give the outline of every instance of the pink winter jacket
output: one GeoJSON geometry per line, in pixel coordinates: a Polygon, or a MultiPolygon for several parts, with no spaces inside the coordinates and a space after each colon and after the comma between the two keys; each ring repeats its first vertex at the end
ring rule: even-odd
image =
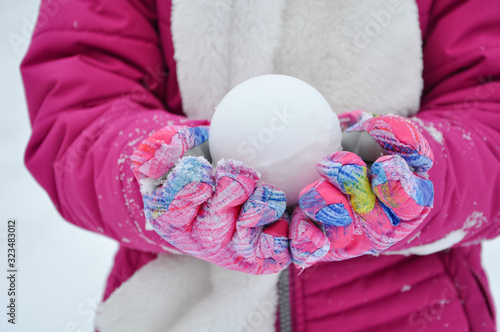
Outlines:
{"type": "MultiPolygon", "coordinates": [[[[299,275],[292,265],[288,270],[288,284],[279,296],[289,296],[292,322],[282,322],[277,314],[276,329],[291,324],[294,331],[361,331],[495,331],[495,312],[486,277],[480,262],[481,240],[495,238],[500,232],[500,3],[496,0],[417,0],[423,44],[424,86],[418,118],[425,124],[421,127],[434,152],[436,161],[429,175],[435,186],[435,207],[423,224],[412,234],[390,250],[405,253],[408,248],[420,246],[421,254],[431,247],[424,244],[449,243],[453,248],[427,255],[396,255],[366,256],[340,262],[316,264],[299,275]]],[[[171,29],[169,0],[91,1],[50,1],[42,1],[39,20],[28,52],[21,66],[33,130],[26,152],[26,165],[36,179],[48,193],[61,215],[73,224],[115,239],[120,244],[104,295],[104,300],[137,270],[169,248],[168,244],[154,232],[145,231],[142,200],[131,170],[129,157],[140,142],[154,131],[168,124],[202,125],[209,121],[188,119],[184,116],[177,78],[171,29]]]]}

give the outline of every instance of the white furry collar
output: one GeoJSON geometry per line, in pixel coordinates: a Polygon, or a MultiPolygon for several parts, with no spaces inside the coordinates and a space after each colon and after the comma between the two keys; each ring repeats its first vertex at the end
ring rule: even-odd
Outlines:
{"type": "Polygon", "coordinates": [[[323,94],[337,114],[350,110],[363,109],[380,114],[394,113],[406,116],[414,114],[418,110],[423,81],[421,76],[423,65],[418,10],[415,0],[319,0],[313,1],[291,0],[243,0],[191,1],[173,0],[172,17],[172,31],[179,84],[185,113],[191,118],[211,118],[214,109],[222,98],[232,87],[249,78],[265,74],[278,73],[294,76],[308,82],[323,94]]]}

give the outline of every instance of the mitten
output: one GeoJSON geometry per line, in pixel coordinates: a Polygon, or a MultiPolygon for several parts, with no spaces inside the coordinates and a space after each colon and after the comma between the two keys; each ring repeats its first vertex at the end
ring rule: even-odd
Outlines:
{"type": "Polygon", "coordinates": [[[346,116],[350,121],[357,118],[361,121],[348,128],[346,132],[348,144],[366,156],[367,163],[357,154],[347,151],[336,152],[322,159],[317,165],[317,170],[321,178],[303,189],[300,194],[299,203],[293,214],[290,229],[291,251],[294,263],[300,267],[305,268],[319,261],[343,260],[366,254],[378,254],[403,239],[419,225],[429,213],[433,203],[433,186],[426,172],[432,167],[433,154],[428,143],[414,124],[407,119],[397,116],[383,116],[377,117],[361,116],[360,112],[346,116]]]}
{"type": "Polygon", "coordinates": [[[286,207],[285,194],[271,185],[258,185],[259,176],[256,171],[240,162],[231,160],[221,160],[214,169],[208,160],[201,156],[193,156],[192,150],[203,145],[208,140],[208,127],[190,127],[170,126],[158,131],[143,142],[137,149],[132,157],[133,171],[140,184],[146,218],[157,233],[170,244],[182,252],[230,269],[255,274],[266,274],[278,272],[286,267],[291,261],[288,245],[288,233],[289,219],[284,213],[286,207]]]}

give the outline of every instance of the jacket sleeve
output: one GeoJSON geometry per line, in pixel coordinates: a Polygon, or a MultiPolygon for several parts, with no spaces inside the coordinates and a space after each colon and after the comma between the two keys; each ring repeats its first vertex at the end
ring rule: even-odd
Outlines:
{"type": "Polygon", "coordinates": [[[176,68],[164,68],[153,1],[134,0],[117,2],[110,0],[88,1],[75,0],[70,1],[42,1],[38,20],[29,49],[22,63],[21,68],[33,131],[25,153],[26,166],[35,178],[48,193],[61,215],[68,221],[86,229],[104,234],[131,248],[153,252],[167,250],[171,247],[153,231],[145,231],[142,197],[130,167],[130,156],[141,141],[158,129],[169,124],[202,125],[207,121],[189,121],[181,115],[179,94],[170,99],[177,103],[177,109],[165,110],[165,91],[174,91],[175,77],[170,72],[176,68]]]}
{"type": "Polygon", "coordinates": [[[446,0],[440,1],[434,0],[431,8],[429,22],[424,31],[424,73],[424,91],[420,110],[414,120],[428,140],[435,155],[435,163],[429,174],[435,189],[434,208],[421,226],[400,243],[392,247],[391,251],[405,249],[405,253],[427,254],[455,246],[465,245],[496,237],[500,232],[500,25],[497,17],[500,12],[500,2],[493,0],[446,0]]]}

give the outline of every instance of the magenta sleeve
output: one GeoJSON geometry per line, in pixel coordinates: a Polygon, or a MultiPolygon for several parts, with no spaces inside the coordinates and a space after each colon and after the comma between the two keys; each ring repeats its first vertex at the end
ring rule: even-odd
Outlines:
{"type": "Polygon", "coordinates": [[[46,6],[51,6],[50,2],[43,2],[40,16],[28,51],[22,63],[21,68],[33,131],[26,150],[25,162],[28,169],[47,192],[63,217],[76,225],[108,236],[131,248],[155,253],[172,247],[153,231],[145,231],[142,197],[130,167],[130,156],[143,139],[163,126],[171,124],[202,125],[208,121],[190,121],[165,109],[165,99],[179,96],[167,96],[167,91],[179,91],[168,86],[168,72],[173,68],[165,68],[155,26],[156,15],[153,3],[137,0],[117,4],[110,0],[103,0],[98,2],[70,1],[60,4],[57,13],[47,21],[44,17],[46,6]]]}
{"type": "Polygon", "coordinates": [[[444,249],[451,246],[465,245],[496,237],[500,232],[500,29],[498,23],[498,14],[500,10],[500,2],[492,0],[452,1],[434,1],[424,39],[424,88],[421,109],[414,119],[431,145],[435,156],[435,163],[429,174],[435,188],[434,208],[421,226],[400,243],[389,249],[393,251],[427,244],[422,253],[427,250],[444,249]]]}

